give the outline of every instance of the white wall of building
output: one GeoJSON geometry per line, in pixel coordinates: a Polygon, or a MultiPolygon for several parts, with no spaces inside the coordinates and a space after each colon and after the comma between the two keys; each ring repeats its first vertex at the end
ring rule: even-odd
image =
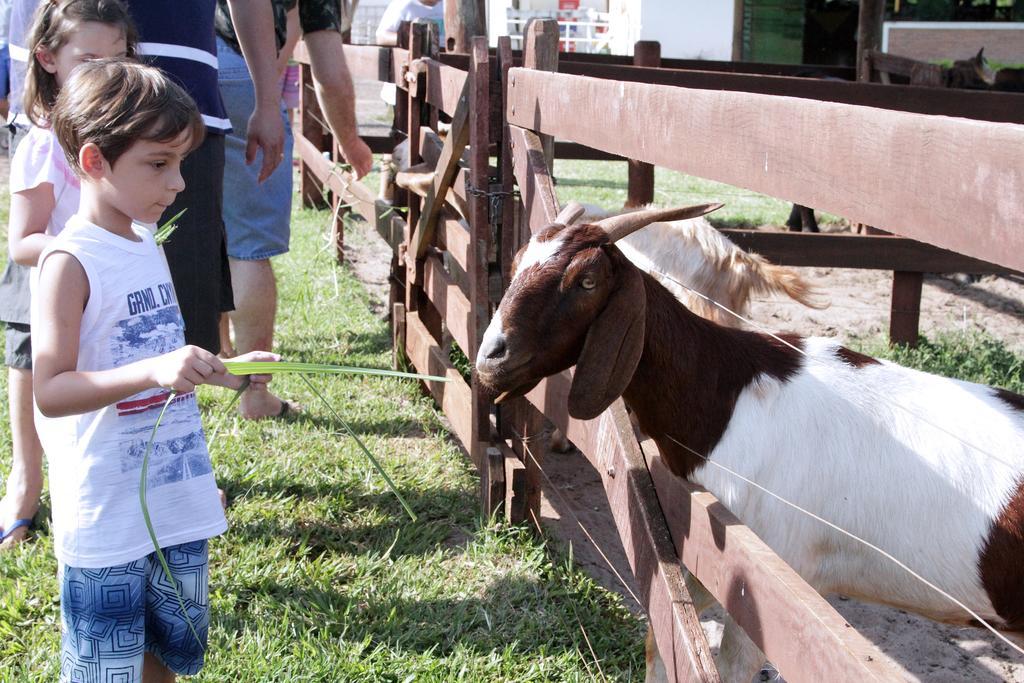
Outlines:
{"type": "Polygon", "coordinates": [[[613,21],[617,20],[630,28],[619,34],[612,51],[618,54],[631,54],[633,43],[637,40],[652,40],[661,42],[663,58],[731,60],[732,54],[734,7],[734,0],[609,0],[613,21]]]}
{"type": "MultiPolygon", "coordinates": [[[[487,0],[486,8],[489,43],[492,47],[496,46],[498,37],[508,34],[505,23],[506,9],[512,7],[512,0],[487,0]]],[[[556,12],[560,6],[558,0],[519,0],[519,10],[556,12]]],[[[609,0],[579,0],[579,9],[593,9],[603,12],[608,11],[609,0]]]]}
{"type": "MultiPolygon", "coordinates": [[[[656,40],[662,44],[662,57],[723,60],[731,60],[735,0],[580,0],[580,8],[590,7],[611,13],[614,28],[611,49],[614,54],[632,54],[633,43],[638,40],[656,40]]],[[[498,37],[506,34],[503,18],[512,0],[487,0],[489,43],[496,45],[498,37]]],[[[520,9],[555,11],[558,6],[558,0],[520,0],[520,9]]]]}

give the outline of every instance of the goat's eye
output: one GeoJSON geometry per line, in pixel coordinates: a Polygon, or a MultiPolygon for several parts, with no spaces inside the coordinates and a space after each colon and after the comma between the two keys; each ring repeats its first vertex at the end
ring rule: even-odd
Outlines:
{"type": "Polygon", "coordinates": [[[594,278],[590,276],[585,276],[580,280],[580,285],[583,289],[590,290],[596,286],[596,282],[594,278]]]}

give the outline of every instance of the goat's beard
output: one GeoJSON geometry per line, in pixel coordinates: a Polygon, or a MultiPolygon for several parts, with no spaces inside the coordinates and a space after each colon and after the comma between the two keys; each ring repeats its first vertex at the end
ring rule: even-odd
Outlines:
{"type": "Polygon", "coordinates": [[[499,404],[512,399],[518,398],[523,396],[533,389],[540,381],[540,379],[528,381],[527,383],[518,384],[503,382],[493,382],[493,378],[488,378],[481,375],[480,380],[484,388],[494,395],[493,402],[499,404]],[[502,387],[512,387],[506,389],[502,387]]]}

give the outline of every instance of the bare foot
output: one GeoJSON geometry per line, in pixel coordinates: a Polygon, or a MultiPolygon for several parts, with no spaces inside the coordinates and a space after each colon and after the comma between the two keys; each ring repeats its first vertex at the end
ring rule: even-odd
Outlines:
{"type": "Polygon", "coordinates": [[[273,394],[265,388],[251,388],[244,391],[239,402],[239,411],[244,419],[255,420],[271,417],[283,417],[290,410],[294,410],[295,406],[273,394]]]}

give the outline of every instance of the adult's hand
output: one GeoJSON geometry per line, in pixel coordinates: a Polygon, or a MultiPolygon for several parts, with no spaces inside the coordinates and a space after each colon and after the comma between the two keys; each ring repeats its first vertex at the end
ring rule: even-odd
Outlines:
{"type": "Polygon", "coordinates": [[[268,106],[257,106],[250,117],[247,128],[246,163],[251,165],[256,159],[258,150],[262,150],[262,163],[257,182],[262,182],[268,178],[279,163],[283,160],[284,138],[284,124],[279,110],[268,106]]]}
{"type": "Polygon", "coordinates": [[[277,69],[277,54],[272,3],[262,0],[228,0],[228,6],[241,49],[253,81],[256,98],[255,110],[249,118],[247,132],[246,161],[248,165],[255,161],[257,148],[263,151],[263,160],[258,178],[260,182],[266,179],[281,160],[284,143],[284,126],[280,112],[280,73],[277,69]]]}
{"type": "Polygon", "coordinates": [[[358,136],[354,136],[353,138],[345,142],[341,143],[341,151],[347,162],[351,165],[357,179],[364,177],[372,170],[374,161],[371,150],[365,142],[358,136]]]}

